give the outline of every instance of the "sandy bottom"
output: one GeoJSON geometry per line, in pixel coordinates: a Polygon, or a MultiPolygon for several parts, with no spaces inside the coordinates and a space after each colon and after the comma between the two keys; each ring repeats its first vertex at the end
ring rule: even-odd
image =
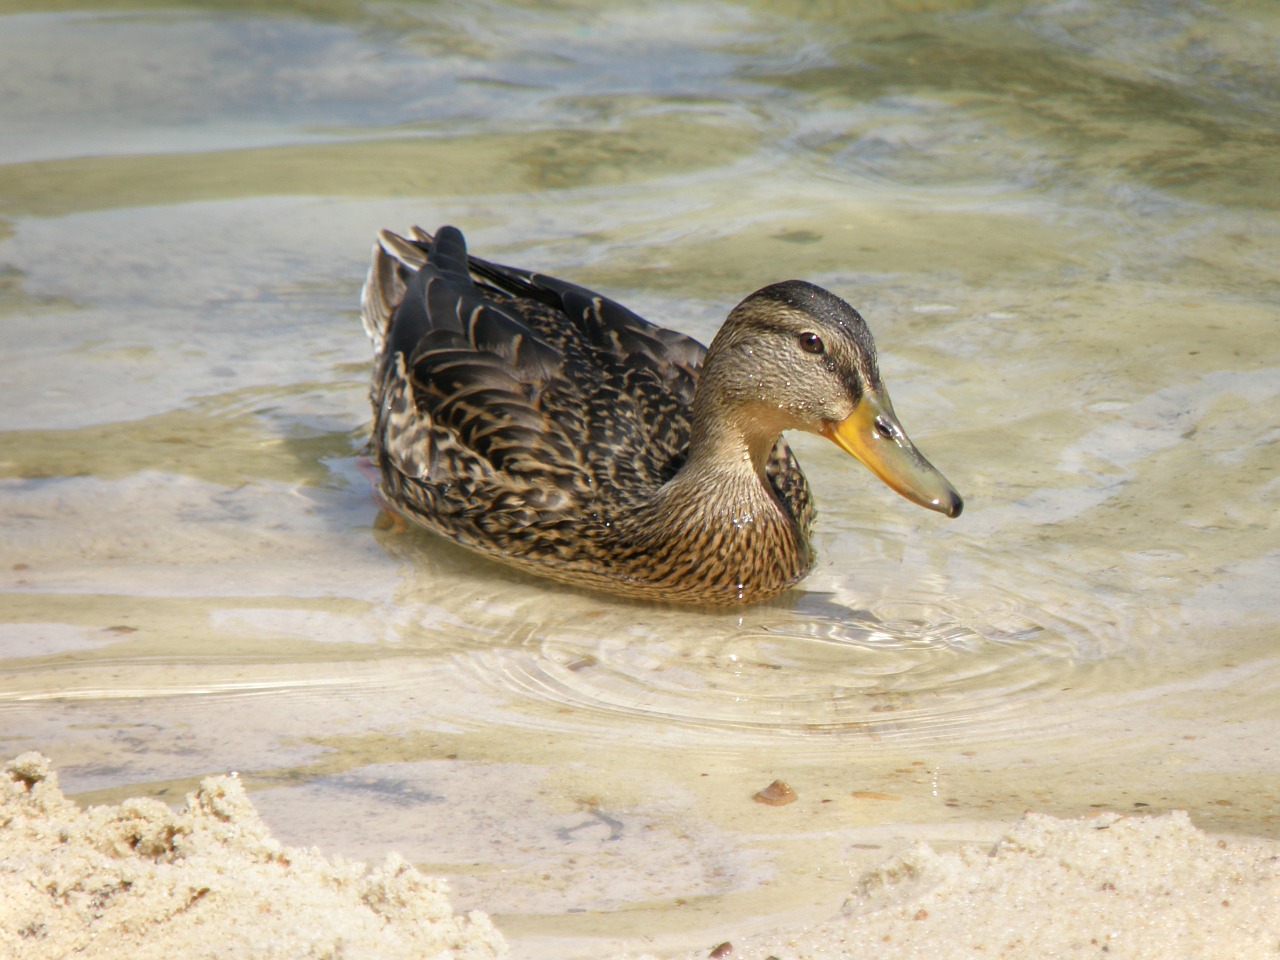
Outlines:
{"type": "MultiPolygon", "coordinates": [[[[0,955],[18,958],[262,958],[268,957],[491,958],[509,956],[507,944],[485,914],[454,914],[442,882],[424,877],[394,853],[376,868],[284,846],[273,840],[235,777],[207,778],[178,813],[155,799],[138,799],[82,810],[63,795],[47,758],[29,752],[6,764],[0,785],[0,955]]],[[[924,844],[868,873],[856,883],[840,915],[815,925],[706,945],[686,956],[763,960],[1012,957],[1275,958],[1280,955],[1280,842],[1213,838],[1195,828],[1184,813],[1145,818],[1106,814],[1073,822],[1029,813],[994,846],[939,854],[924,844]]]]}

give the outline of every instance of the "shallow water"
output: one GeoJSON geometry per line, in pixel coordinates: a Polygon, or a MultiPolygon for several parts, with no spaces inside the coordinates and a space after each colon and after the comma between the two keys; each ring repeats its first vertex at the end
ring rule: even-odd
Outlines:
{"type": "Polygon", "coordinates": [[[280,839],[372,859],[391,849],[452,880],[459,903],[492,911],[523,954],[591,955],[607,943],[659,946],[836,908],[856,873],[905,841],[982,839],[1028,807],[1058,814],[1184,808],[1208,828],[1280,835],[1277,479],[1280,400],[1277,15],[1271,6],[1081,2],[1044,5],[673,3],[445,6],[249,3],[210,10],[150,4],[89,13],[21,1],[0,6],[0,735],[6,754],[40,748],[84,802],[148,793],[175,802],[204,775],[238,769],[280,839]],[[922,450],[967,497],[956,522],[910,506],[821,439],[794,440],[819,499],[818,570],[782,602],[730,614],[641,606],[540,584],[417,533],[386,532],[357,457],[366,432],[368,348],[355,311],[369,247],[378,227],[459,223],[479,254],[583,282],[705,340],[741,295],[790,275],[824,283],[860,307],[876,334],[896,408],[922,450]],[[779,777],[800,795],[781,809],[751,802],[752,793],[779,777]]]}

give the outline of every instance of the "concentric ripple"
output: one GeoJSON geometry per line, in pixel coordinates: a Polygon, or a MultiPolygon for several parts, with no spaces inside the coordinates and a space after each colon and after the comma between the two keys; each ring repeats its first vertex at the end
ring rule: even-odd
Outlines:
{"type": "Polygon", "coordinates": [[[524,629],[517,644],[472,649],[459,656],[474,674],[515,694],[529,706],[554,706],[555,725],[564,724],[566,711],[586,725],[609,727],[625,720],[646,721],[655,738],[670,728],[714,734],[728,730],[769,741],[779,738],[902,740],[932,738],[949,729],[972,738],[1058,722],[1051,711],[1036,711],[1036,705],[1066,687],[1080,687],[1097,659],[1104,635],[1094,622],[1062,620],[1036,613],[1026,602],[1006,595],[981,608],[930,595],[856,611],[818,600],[819,610],[772,611],[744,618],[655,615],[615,632],[604,623],[524,629]]]}

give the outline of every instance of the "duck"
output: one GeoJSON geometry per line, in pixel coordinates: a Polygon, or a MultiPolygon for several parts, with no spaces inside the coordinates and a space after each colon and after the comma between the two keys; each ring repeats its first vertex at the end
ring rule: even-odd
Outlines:
{"type": "Polygon", "coordinates": [[[736,304],[708,348],[690,336],[647,321],[614,300],[570,282],[472,257],[459,229],[446,225],[435,231],[379,232],[361,299],[362,323],[373,347],[369,457],[378,477],[378,495],[395,515],[478,554],[562,584],[639,600],[727,608],[770,600],[791,589],[813,569],[815,508],[810,486],[783,434],[796,429],[824,436],[865,465],[886,485],[917,505],[957,518],[964,504],[952,484],[918,452],[898,420],[881,377],[873,336],[859,312],[830,291],[801,279],[770,283],[736,304]]]}

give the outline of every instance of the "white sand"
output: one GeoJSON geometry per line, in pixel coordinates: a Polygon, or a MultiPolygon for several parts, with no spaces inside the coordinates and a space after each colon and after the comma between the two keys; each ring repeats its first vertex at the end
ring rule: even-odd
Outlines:
{"type": "MultiPolygon", "coordinates": [[[[394,853],[377,869],[283,846],[272,839],[234,777],[208,778],[178,814],[156,800],[141,799],[82,811],[62,794],[46,758],[30,752],[9,763],[0,779],[0,956],[8,958],[183,958],[356,957],[478,960],[509,955],[503,939],[483,913],[453,914],[441,882],[423,877],[394,853]]],[[[941,855],[924,844],[861,878],[839,917],[810,927],[736,939],[717,953],[726,958],[801,960],[920,958],[1137,958],[1231,960],[1280,957],[1280,842],[1212,838],[1196,829],[1183,813],[1141,819],[1110,814],[1072,822],[1028,813],[991,851],[975,847],[941,855]]],[[[710,943],[686,957],[704,959],[718,944],[710,943]]]]}
{"type": "Polygon", "coordinates": [[[324,858],[317,852],[284,847],[269,836],[237,778],[207,778],[178,814],[157,800],[135,799],[82,811],[64,797],[45,757],[29,752],[6,765],[0,792],[0,957],[39,960],[68,957],[144,960],[176,960],[294,957],[479,960],[507,956],[506,944],[484,914],[454,915],[439,881],[425,878],[393,853],[379,869],[324,858]]]}
{"type": "MultiPolygon", "coordinates": [[[[864,876],[837,919],[821,924],[732,941],[731,958],[794,960],[969,960],[973,958],[1106,958],[1110,960],[1249,960],[1280,957],[1280,842],[1246,839],[1214,839],[1195,828],[1183,812],[1151,817],[1128,817],[1111,813],[1083,820],[1064,820],[1027,813],[992,850],[969,847],[957,853],[939,854],[924,844],[864,876]]],[[[705,949],[688,955],[688,960],[708,957],[705,949]]]]}

